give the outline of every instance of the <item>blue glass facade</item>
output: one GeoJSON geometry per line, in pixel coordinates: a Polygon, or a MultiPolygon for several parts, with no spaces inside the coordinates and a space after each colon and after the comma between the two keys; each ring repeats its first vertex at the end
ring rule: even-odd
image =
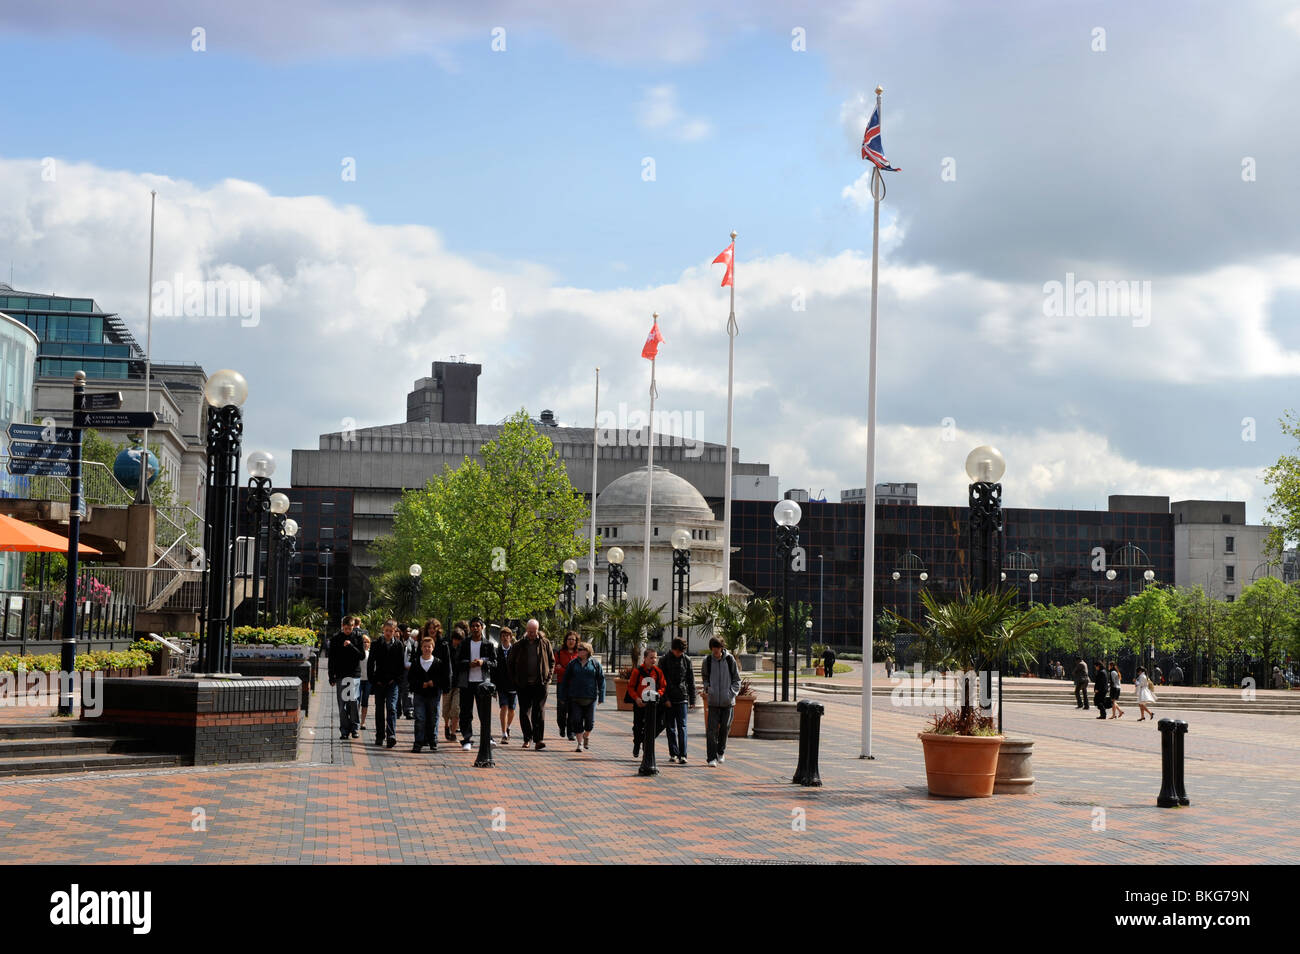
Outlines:
{"type": "Polygon", "coordinates": [[[124,379],[131,376],[132,363],[142,358],[139,346],[115,314],[104,313],[92,299],[35,295],[0,289],[0,310],[21,322],[34,332],[40,341],[36,370],[37,377],[70,377],[78,370],[84,370],[90,379],[124,379]]]}

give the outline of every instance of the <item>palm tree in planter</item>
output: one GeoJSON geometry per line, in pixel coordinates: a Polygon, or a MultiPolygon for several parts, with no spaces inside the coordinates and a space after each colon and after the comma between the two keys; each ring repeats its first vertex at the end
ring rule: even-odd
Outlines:
{"type": "Polygon", "coordinates": [[[986,797],[992,795],[1002,737],[997,732],[992,718],[981,715],[971,692],[979,670],[1000,662],[1023,662],[1032,656],[1030,633],[1046,623],[1018,612],[1016,588],[996,592],[978,591],[963,587],[955,599],[942,603],[926,589],[919,594],[926,614],[921,622],[896,617],[917,636],[927,657],[958,672],[961,705],[935,716],[928,732],[921,733],[930,794],[960,797],[986,797]]]}

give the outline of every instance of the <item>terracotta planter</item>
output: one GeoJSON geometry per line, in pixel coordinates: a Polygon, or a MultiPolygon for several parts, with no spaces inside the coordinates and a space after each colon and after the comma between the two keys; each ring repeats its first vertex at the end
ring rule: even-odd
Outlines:
{"type": "Polygon", "coordinates": [[[816,667],[816,675],[819,677],[824,677],[825,673],[824,667],[820,665],[816,667]]]}
{"type": "Polygon", "coordinates": [[[952,797],[991,797],[993,790],[1003,736],[962,736],[919,733],[923,746],[929,792],[933,795],[952,797]]]}
{"type": "Polygon", "coordinates": [[[616,676],[614,681],[615,689],[615,699],[618,711],[633,711],[635,707],[634,704],[625,701],[625,696],[628,686],[629,680],[616,676]]]}
{"type": "Polygon", "coordinates": [[[743,696],[736,697],[732,724],[728,733],[728,737],[744,738],[748,735],[750,722],[756,695],[743,696]]]}

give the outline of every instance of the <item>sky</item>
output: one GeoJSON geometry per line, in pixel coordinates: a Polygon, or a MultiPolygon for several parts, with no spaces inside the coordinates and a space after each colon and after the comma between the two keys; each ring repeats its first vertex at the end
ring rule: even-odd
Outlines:
{"type": "Polygon", "coordinates": [[[1006,455],[1005,505],[1104,509],[1110,492],[1246,500],[1251,522],[1264,519],[1263,469],[1292,448],[1278,427],[1300,376],[1300,194],[1296,184],[1300,3],[1247,0],[1227,15],[1212,3],[867,2],[625,5],[581,2],[386,2],[182,3],[70,0],[54,5],[0,5],[0,75],[10,93],[0,108],[0,274],[22,290],[93,297],[145,339],[150,189],[158,192],[155,282],[237,282],[258,296],[256,313],[155,314],[153,356],[242,371],[249,381],[244,450],[270,450],[287,478],[291,448],[315,448],[319,433],[400,421],[412,383],[452,354],[480,364],[479,421],[550,408],[564,424],[591,426],[595,367],[601,367],[601,408],[645,408],[649,366],[638,354],[655,311],[665,338],[657,365],[660,410],[703,422],[706,440],[724,441],[728,297],[713,259],[737,230],[736,442],[744,460],[766,461],[783,485],[827,495],[865,483],[871,206],[859,141],[880,83],[885,151],[895,166],[881,210],[877,481],[917,481],[921,504],[963,504],[969,449],[990,442],[1006,455]]]}

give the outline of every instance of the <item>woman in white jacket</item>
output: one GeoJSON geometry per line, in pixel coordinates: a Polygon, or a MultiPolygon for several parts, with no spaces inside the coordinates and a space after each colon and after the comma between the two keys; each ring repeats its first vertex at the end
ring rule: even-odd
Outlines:
{"type": "Polygon", "coordinates": [[[1139,667],[1135,679],[1137,698],[1142,715],[1139,721],[1143,721],[1150,717],[1154,722],[1154,715],[1149,706],[1155,702],[1156,698],[1144,668],[1139,667]]]}

